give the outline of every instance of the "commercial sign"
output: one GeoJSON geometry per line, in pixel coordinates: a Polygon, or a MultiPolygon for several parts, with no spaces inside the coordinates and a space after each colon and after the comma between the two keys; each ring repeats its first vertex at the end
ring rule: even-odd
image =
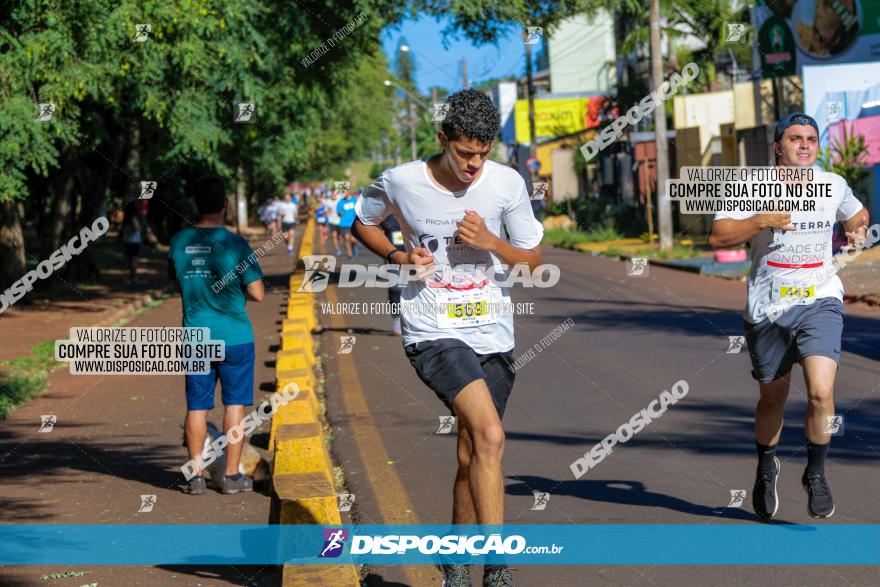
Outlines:
{"type": "Polygon", "coordinates": [[[758,0],[758,5],[753,8],[752,21],[757,33],[756,52],[754,62],[764,78],[768,78],[800,74],[802,66],[832,63],[848,63],[880,60],[880,1],[870,0],[758,0]]]}
{"type": "MultiPolygon", "coordinates": [[[[602,123],[602,104],[606,101],[604,97],[534,99],[535,117],[535,132],[537,141],[569,134],[583,130],[599,127],[602,123]]],[[[516,141],[520,143],[530,143],[528,112],[528,100],[521,99],[516,101],[515,109],[516,141]]]]}

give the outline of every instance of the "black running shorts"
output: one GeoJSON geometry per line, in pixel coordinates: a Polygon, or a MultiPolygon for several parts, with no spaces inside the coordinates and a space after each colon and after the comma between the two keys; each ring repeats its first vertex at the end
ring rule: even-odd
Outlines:
{"type": "Polygon", "coordinates": [[[421,380],[432,390],[451,412],[454,399],[465,386],[479,379],[485,380],[498,414],[502,419],[515,379],[515,373],[512,369],[513,363],[513,351],[481,355],[477,353],[465,343],[456,339],[447,338],[413,343],[404,347],[406,354],[421,380]]]}

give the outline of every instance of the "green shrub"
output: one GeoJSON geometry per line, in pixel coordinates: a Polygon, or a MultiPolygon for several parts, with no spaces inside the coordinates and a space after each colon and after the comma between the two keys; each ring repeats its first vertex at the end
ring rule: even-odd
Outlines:
{"type": "Polygon", "coordinates": [[[5,419],[12,409],[43,393],[48,385],[48,377],[57,364],[54,358],[54,341],[44,341],[32,347],[33,356],[18,358],[0,362],[0,419],[5,419]]]}

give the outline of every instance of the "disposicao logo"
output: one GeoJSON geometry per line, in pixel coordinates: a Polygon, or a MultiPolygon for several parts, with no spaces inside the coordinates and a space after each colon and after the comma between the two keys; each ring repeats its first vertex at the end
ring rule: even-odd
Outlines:
{"type": "Polygon", "coordinates": [[[344,529],[324,529],[324,542],[322,550],[318,557],[323,558],[335,558],[340,556],[343,552],[345,543],[348,538],[348,531],[344,529]]]}

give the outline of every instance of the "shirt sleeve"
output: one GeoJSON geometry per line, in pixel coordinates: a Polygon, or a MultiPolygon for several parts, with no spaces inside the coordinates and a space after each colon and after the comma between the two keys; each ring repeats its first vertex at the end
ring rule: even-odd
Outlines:
{"type": "Polygon", "coordinates": [[[517,193],[502,213],[502,218],[507,229],[510,243],[518,248],[531,249],[539,245],[543,237],[544,231],[542,225],[534,216],[525,182],[518,177],[518,183],[517,193]]]}
{"type": "Polygon", "coordinates": [[[844,186],[844,195],[836,214],[836,219],[839,221],[845,221],[850,219],[862,209],[863,205],[855,195],[844,179],[842,182],[844,186]]]}
{"type": "Polygon", "coordinates": [[[241,254],[240,263],[245,263],[245,267],[240,276],[241,284],[245,285],[263,278],[263,274],[259,262],[257,255],[253,251],[244,239],[241,240],[241,254]]]}
{"type": "Polygon", "coordinates": [[[365,189],[362,196],[357,199],[355,211],[357,217],[364,225],[376,225],[382,222],[386,217],[392,213],[391,203],[388,196],[387,187],[388,180],[386,171],[372,184],[365,189]]]}

